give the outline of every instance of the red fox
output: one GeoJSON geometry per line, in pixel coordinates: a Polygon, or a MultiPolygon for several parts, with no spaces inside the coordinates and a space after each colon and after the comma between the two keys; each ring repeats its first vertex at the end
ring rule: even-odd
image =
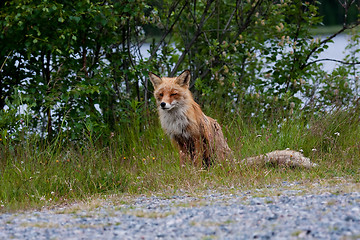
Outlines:
{"type": "MultiPolygon", "coordinates": [[[[154,87],[154,94],[158,109],[161,125],[164,130],[178,148],[180,153],[180,166],[184,165],[186,161],[190,161],[196,166],[200,167],[204,164],[209,167],[215,159],[222,161],[228,158],[232,158],[232,152],[227,143],[220,126],[217,121],[203,113],[199,105],[195,102],[189,89],[191,75],[189,70],[186,70],[177,77],[160,77],[153,73],[149,72],[149,77],[154,87]]],[[[242,160],[249,163],[270,162],[275,162],[281,164],[297,166],[311,167],[313,165],[308,158],[303,157],[301,153],[289,150],[282,150],[273,152],[255,157],[249,158],[242,160]]]]}

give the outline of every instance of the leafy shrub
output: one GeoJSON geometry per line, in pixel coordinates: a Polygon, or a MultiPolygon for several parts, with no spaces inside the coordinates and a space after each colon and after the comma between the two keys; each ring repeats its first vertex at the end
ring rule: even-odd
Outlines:
{"type": "Polygon", "coordinates": [[[322,40],[313,36],[310,30],[321,23],[316,3],[311,1],[290,0],[270,1],[258,0],[236,1],[166,1],[153,1],[147,4],[143,1],[64,1],[60,3],[52,1],[6,1],[0,5],[0,45],[0,61],[1,65],[0,80],[0,130],[2,138],[21,136],[21,131],[37,135],[42,139],[55,140],[87,141],[89,134],[106,143],[114,133],[134,129],[134,138],[140,136],[149,123],[154,124],[155,112],[147,76],[149,70],[163,75],[174,76],[186,68],[191,70],[193,80],[191,86],[196,99],[202,105],[222,109],[224,117],[234,113],[263,125],[271,121],[288,117],[299,111],[311,113],[358,104],[359,83],[358,56],[359,34],[354,28],[358,23],[346,23],[337,33],[322,40]],[[348,47],[354,49],[331,74],[321,70],[322,59],[317,58],[338,33],[342,33],[346,29],[353,29],[353,38],[348,47]],[[150,44],[144,45],[152,35],[147,32],[155,29],[163,35],[153,39],[150,44]],[[144,56],[144,50],[149,45],[148,56],[144,56]],[[26,129],[20,124],[26,117],[26,129]]]}

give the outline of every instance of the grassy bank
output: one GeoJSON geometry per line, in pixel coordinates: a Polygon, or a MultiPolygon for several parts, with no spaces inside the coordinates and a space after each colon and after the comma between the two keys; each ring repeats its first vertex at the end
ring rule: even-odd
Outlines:
{"type": "Polygon", "coordinates": [[[180,169],[178,162],[178,155],[156,121],[140,134],[132,132],[131,128],[112,137],[110,146],[102,147],[90,137],[84,144],[62,146],[58,144],[48,145],[32,139],[24,139],[17,144],[1,141],[0,191],[1,211],[8,211],[54,205],[81,200],[97,194],[129,194],[133,195],[157,193],[172,194],[181,189],[189,193],[204,189],[222,187],[233,187],[244,189],[263,186],[284,181],[299,181],[308,182],[339,177],[355,181],[360,181],[360,128],[358,112],[349,111],[330,114],[305,120],[291,119],[265,127],[258,127],[236,116],[223,122],[223,129],[230,145],[238,159],[278,149],[290,148],[303,151],[305,156],[309,157],[320,166],[311,170],[286,168],[273,166],[247,166],[231,161],[213,166],[208,169],[198,169],[190,165],[180,169]]]}
{"type": "MultiPolygon", "coordinates": [[[[331,35],[337,32],[342,29],[342,26],[340,25],[334,25],[332,26],[319,26],[311,29],[310,31],[312,34],[313,35],[331,35]]],[[[346,33],[350,30],[345,30],[345,34],[346,33]]]]}

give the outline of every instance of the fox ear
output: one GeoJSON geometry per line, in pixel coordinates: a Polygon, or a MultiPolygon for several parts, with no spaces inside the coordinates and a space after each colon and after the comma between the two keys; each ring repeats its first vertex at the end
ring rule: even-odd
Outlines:
{"type": "Polygon", "coordinates": [[[152,83],[155,89],[156,88],[162,83],[162,81],[161,77],[160,77],[155,74],[151,72],[149,72],[149,76],[150,80],[152,83]]]}
{"type": "Polygon", "coordinates": [[[177,84],[181,85],[180,86],[189,88],[190,81],[191,77],[190,71],[188,70],[186,70],[178,76],[176,80],[177,84]]]}

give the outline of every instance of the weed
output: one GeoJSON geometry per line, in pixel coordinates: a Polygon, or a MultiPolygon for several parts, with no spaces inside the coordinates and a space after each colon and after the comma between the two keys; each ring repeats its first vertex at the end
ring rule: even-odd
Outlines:
{"type": "Polygon", "coordinates": [[[144,218],[164,218],[168,216],[176,214],[173,212],[165,212],[147,211],[137,210],[135,211],[129,211],[125,213],[132,215],[133,215],[137,217],[144,218]]]}
{"type": "Polygon", "coordinates": [[[34,223],[28,222],[26,223],[22,223],[21,226],[23,227],[27,227],[44,228],[60,228],[60,226],[61,225],[47,222],[40,222],[34,223]]]}
{"type": "MultiPolygon", "coordinates": [[[[360,124],[358,124],[358,114],[350,111],[340,112],[314,117],[309,120],[295,118],[264,127],[242,121],[232,121],[229,129],[227,119],[223,119],[224,132],[235,155],[236,160],[215,164],[207,169],[198,169],[191,165],[180,167],[178,154],[162,131],[157,123],[137,133],[138,137],[129,139],[129,143],[123,141],[129,137],[129,129],[115,135],[111,144],[106,147],[96,141],[96,136],[92,136],[88,143],[77,145],[71,142],[49,144],[30,136],[26,139],[0,141],[0,212],[34,208],[48,207],[82,201],[98,195],[104,200],[91,203],[88,207],[93,208],[100,207],[107,200],[121,203],[132,201],[125,198],[116,199],[112,196],[150,195],[154,193],[167,197],[177,194],[195,195],[199,192],[210,189],[237,189],[262,188],[269,185],[295,181],[304,183],[308,188],[313,188],[311,184],[324,182],[345,183],[349,181],[359,182],[360,156],[360,124]],[[303,149],[304,154],[319,166],[309,170],[266,165],[262,166],[249,166],[241,163],[241,159],[274,150],[287,148],[298,150],[303,149]]],[[[264,193],[259,194],[277,195],[275,193],[264,193]]],[[[79,208],[67,211],[77,212],[79,208]]]]}

